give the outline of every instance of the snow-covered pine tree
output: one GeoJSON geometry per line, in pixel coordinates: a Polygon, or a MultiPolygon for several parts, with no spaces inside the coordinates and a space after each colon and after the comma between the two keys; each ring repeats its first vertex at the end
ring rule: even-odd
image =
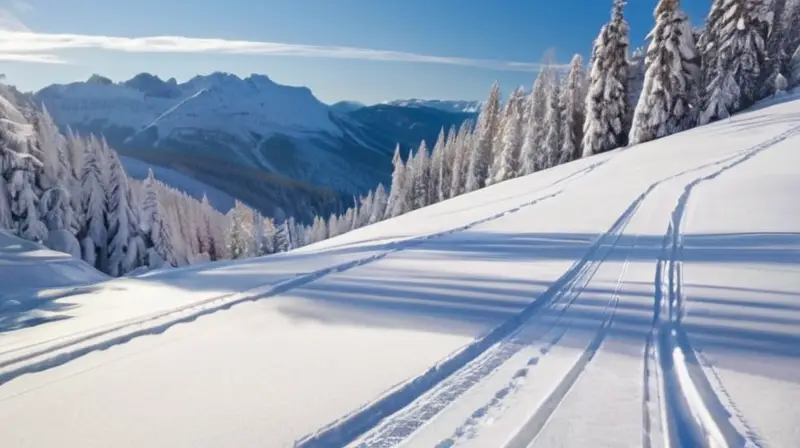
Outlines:
{"type": "Polygon", "coordinates": [[[229,220],[229,226],[226,238],[227,246],[232,259],[240,259],[252,257],[254,252],[253,215],[252,210],[240,201],[236,200],[234,207],[228,212],[229,220]]]}
{"type": "Polygon", "coordinates": [[[438,184],[436,193],[437,195],[437,203],[449,199],[452,186],[453,171],[455,163],[455,152],[454,147],[456,132],[455,127],[451,126],[446,136],[441,158],[442,160],[439,166],[438,184]]]}
{"type": "Polygon", "coordinates": [[[611,21],[603,26],[593,48],[585,113],[586,117],[582,147],[584,157],[612,150],[626,145],[629,127],[628,86],[629,77],[627,56],[629,44],[629,27],[623,13],[626,0],[614,0],[611,21]]]}
{"type": "Polygon", "coordinates": [[[142,208],[143,219],[140,224],[149,240],[150,246],[147,252],[147,265],[151,268],[161,268],[166,264],[170,266],[178,266],[172,239],[172,232],[167,221],[166,214],[163,206],[159,201],[157,189],[158,185],[151,169],[148,169],[148,177],[144,182],[145,193],[142,208]]]}
{"type": "Polygon", "coordinates": [[[500,148],[499,155],[494,161],[492,169],[493,176],[491,180],[494,183],[499,183],[516,177],[519,171],[519,157],[522,144],[523,116],[523,109],[519,104],[525,101],[525,93],[523,87],[519,87],[512,94],[504,109],[500,140],[499,144],[500,148]]]}
{"type": "Polygon", "coordinates": [[[427,187],[428,196],[426,202],[432,204],[439,202],[439,194],[441,187],[444,168],[446,140],[445,128],[441,128],[439,135],[430,156],[429,181],[427,187]]]}
{"type": "Polygon", "coordinates": [[[781,23],[783,30],[783,49],[782,53],[786,56],[783,65],[788,76],[791,72],[790,64],[794,54],[800,46],[800,0],[788,0],[786,3],[784,13],[781,19],[781,23]]]}
{"type": "MultiPolygon", "coordinates": [[[[393,163],[392,183],[391,184],[386,212],[386,218],[390,218],[398,216],[407,212],[410,208],[410,204],[407,203],[408,192],[406,191],[408,186],[406,169],[406,165],[403,161],[400,152],[400,145],[398,144],[395,151],[392,163],[393,163]]],[[[328,225],[333,237],[334,225],[328,225]]]]}
{"type": "Polygon", "coordinates": [[[5,176],[6,174],[7,157],[10,158],[10,151],[8,151],[4,148],[0,146],[0,229],[12,230],[12,222],[11,202],[9,186],[5,176]]]}
{"type": "Polygon", "coordinates": [[[468,171],[465,186],[465,192],[472,192],[484,187],[489,176],[489,170],[492,164],[493,148],[499,131],[500,113],[500,89],[499,82],[494,82],[489,97],[480,112],[476,129],[475,143],[470,154],[468,171]]]}
{"type": "Polygon", "coordinates": [[[792,58],[790,62],[790,72],[789,87],[795,87],[800,85],[800,45],[794,53],[792,58]]]}
{"type": "Polygon", "coordinates": [[[776,82],[779,75],[788,71],[785,65],[788,57],[784,53],[784,46],[786,41],[783,17],[786,10],[787,0],[764,0],[771,3],[770,9],[772,14],[770,29],[766,38],[766,55],[767,55],[758,85],[759,89],[758,98],[765,98],[778,92],[776,82]]]}
{"type": "Polygon", "coordinates": [[[82,199],[81,211],[84,217],[84,227],[78,235],[79,240],[84,248],[83,259],[105,273],[107,257],[106,253],[107,233],[106,221],[107,217],[107,206],[105,192],[107,188],[105,172],[107,164],[105,151],[100,141],[92,136],[84,147],[85,151],[83,165],[81,173],[82,199]]]}
{"type": "Polygon", "coordinates": [[[549,53],[535,81],[525,106],[527,110],[527,120],[524,124],[523,139],[520,156],[520,175],[529,175],[540,169],[540,162],[545,158],[541,156],[548,131],[545,121],[545,116],[547,112],[550,89],[556,75],[555,71],[551,65],[553,56],[549,53]]]}
{"type": "Polygon", "coordinates": [[[109,152],[108,169],[110,174],[109,181],[110,188],[107,192],[107,213],[108,233],[107,238],[108,256],[107,273],[112,276],[120,276],[137,268],[143,259],[143,255],[136,253],[139,247],[133,240],[138,237],[137,230],[139,226],[138,218],[131,205],[131,199],[127,176],[118,157],[114,152],[109,152]]]}
{"type": "Polygon", "coordinates": [[[414,174],[411,183],[413,191],[410,198],[412,202],[412,209],[417,209],[422,208],[428,205],[427,201],[429,196],[428,192],[430,171],[430,159],[426,143],[423,139],[420,144],[419,148],[413,159],[412,169],[409,171],[414,174]]]}
{"type": "Polygon", "coordinates": [[[465,122],[460,127],[455,139],[453,146],[454,157],[453,168],[453,172],[451,182],[451,188],[449,197],[455,197],[464,193],[466,180],[468,176],[468,172],[470,156],[472,145],[472,131],[469,123],[465,122]]]}
{"type": "Polygon", "coordinates": [[[277,229],[275,225],[274,219],[270,217],[265,217],[262,224],[263,228],[262,234],[263,236],[262,247],[264,254],[272,254],[277,252],[277,243],[276,239],[277,235],[277,229]]]}
{"type": "Polygon", "coordinates": [[[581,55],[575,54],[571,62],[569,72],[565,79],[560,100],[562,113],[562,130],[561,145],[558,163],[563,164],[580,158],[580,147],[583,136],[583,128],[585,120],[586,82],[586,75],[583,65],[583,59],[581,55]]]}
{"type": "MultiPolygon", "coordinates": [[[[339,225],[339,219],[338,214],[334,213],[329,216],[328,222],[328,226],[329,238],[332,238],[340,234],[339,225]]],[[[279,243],[276,243],[276,251],[280,251],[279,247],[279,243]]],[[[278,228],[278,233],[280,232],[280,228],[278,228]]],[[[277,239],[277,233],[276,236],[277,239]]]]}
{"type": "Polygon", "coordinates": [[[36,171],[41,169],[41,163],[33,157],[26,154],[15,158],[14,165],[9,181],[10,203],[12,215],[12,222],[18,236],[31,241],[43,242],[48,238],[48,232],[46,226],[40,219],[38,210],[40,198],[36,181],[36,171]]]}
{"type": "Polygon", "coordinates": [[[324,219],[318,216],[316,216],[313,220],[311,231],[310,239],[312,243],[322,241],[328,238],[328,234],[327,225],[324,219]]]}
{"type": "Polygon", "coordinates": [[[650,43],[647,54],[645,84],[635,111],[629,140],[632,145],[656,139],[689,129],[695,125],[695,108],[698,103],[697,87],[701,78],[700,59],[697,53],[688,16],[681,10],[679,0],[660,0],[655,10],[655,26],[648,36],[650,43]]]}
{"type": "Polygon", "coordinates": [[[749,106],[758,100],[758,83],[767,58],[766,39],[772,24],[771,0],[714,0],[708,17],[705,31],[700,46],[703,65],[704,82],[703,99],[698,121],[702,124],[729,117],[733,113],[749,106]]]}
{"type": "Polygon", "coordinates": [[[556,165],[560,157],[562,142],[562,134],[563,130],[561,102],[560,103],[561,91],[561,85],[558,79],[557,75],[554,70],[552,79],[548,86],[547,97],[547,105],[544,122],[546,129],[545,138],[540,155],[541,159],[539,163],[540,170],[550,168],[556,165]]]}
{"type": "Polygon", "coordinates": [[[383,184],[379,184],[375,190],[372,208],[368,223],[371,224],[378,222],[384,218],[388,202],[388,195],[383,184]]]}

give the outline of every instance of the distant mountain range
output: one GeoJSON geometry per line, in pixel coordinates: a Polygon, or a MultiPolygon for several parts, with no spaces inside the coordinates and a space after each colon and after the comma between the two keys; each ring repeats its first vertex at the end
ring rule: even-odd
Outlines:
{"type": "Polygon", "coordinates": [[[440,100],[439,100],[408,99],[406,100],[398,100],[388,101],[383,104],[406,107],[413,107],[418,108],[420,107],[436,109],[447,112],[460,113],[479,113],[483,102],[479,101],[440,100]]]}
{"type": "MultiPolygon", "coordinates": [[[[406,150],[424,139],[432,144],[442,127],[458,126],[475,113],[459,111],[467,102],[409,100],[369,106],[354,102],[343,102],[329,106],[318,100],[308,88],[280,85],[263,75],[253,75],[244,79],[224,73],[197,76],[181,84],[172,78],[165,81],[154,75],[143,73],[120,83],[95,74],[85,82],[49,86],[33,94],[33,100],[45,105],[57,124],[79,132],[101,134],[125,157],[176,171],[242,200],[272,216],[291,214],[302,219],[320,211],[334,209],[353,196],[390,179],[391,156],[397,142],[406,150]]],[[[134,172],[143,172],[138,164],[134,172]]]]}

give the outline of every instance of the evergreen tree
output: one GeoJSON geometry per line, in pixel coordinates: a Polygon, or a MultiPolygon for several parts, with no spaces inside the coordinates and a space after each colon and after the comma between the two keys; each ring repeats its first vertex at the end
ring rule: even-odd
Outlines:
{"type": "Polygon", "coordinates": [[[0,229],[11,229],[13,221],[12,222],[11,201],[8,183],[5,178],[5,173],[3,160],[7,151],[0,147],[0,229]]]}
{"type": "Polygon", "coordinates": [[[172,239],[172,232],[167,221],[166,214],[163,205],[159,202],[156,181],[153,174],[152,169],[148,169],[148,177],[145,182],[145,195],[143,205],[143,217],[142,226],[150,242],[150,249],[148,250],[147,263],[151,268],[161,268],[165,263],[169,266],[177,266],[178,262],[176,257],[172,239]]]}
{"type": "Polygon", "coordinates": [[[542,160],[539,164],[540,169],[545,169],[555,166],[559,161],[562,143],[561,139],[563,130],[562,115],[563,114],[560,103],[561,93],[560,84],[554,72],[552,79],[548,87],[548,92],[547,105],[544,123],[546,127],[545,139],[542,148],[540,152],[542,160]]]}
{"type": "Polygon", "coordinates": [[[629,99],[628,86],[629,77],[627,56],[629,43],[629,26],[622,13],[627,0],[614,0],[611,21],[603,27],[594,44],[592,55],[592,64],[589,76],[590,80],[586,103],[584,138],[582,144],[584,157],[616,149],[627,144],[629,111],[628,103],[629,99]]]}
{"type": "Polygon", "coordinates": [[[379,184],[376,188],[374,195],[373,204],[368,224],[373,224],[383,219],[385,215],[386,210],[388,202],[388,195],[383,185],[384,184],[379,184]]]}
{"type": "Polygon", "coordinates": [[[438,184],[437,191],[437,201],[440,202],[450,198],[451,189],[452,187],[453,171],[455,164],[455,143],[456,131],[454,126],[451,126],[446,137],[444,146],[442,150],[441,162],[439,166],[438,184]]]}
{"type": "Polygon", "coordinates": [[[785,21],[782,19],[786,10],[787,0],[765,0],[771,3],[771,26],[767,36],[766,47],[767,61],[766,59],[759,84],[760,89],[758,94],[759,98],[765,98],[777,92],[778,88],[776,83],[779,75],[786,73],[788,68],[786,62],[788,59],[785,51],[786,31],[784,27],[785,21]]]}
{"type": "Polygon", "coordinates": [[[438,202],[442,199],[439,198],[442,184],[442,179],[444,175],[444,169],[446,142],[445,128],[441,128],[439,135],[430,156],[429,181],[427,187],[427,191],[428,195],[426,201],[430,205],[438,202]]]}
{"type": "Polygon", "coordinates": [[[10,183],[12,221],[16,226],[16,233],[21,237],[30,241],[43,242],[47,239],[48,235],[47,229],[44,223],[40,221],[38,213],[39,198],[35,181],[35,173],[37,166],[42,167],[33,157],[23,157],[18,159],[19,164],[12,173],[10,183]]]}
{"type": "Polygon", "coordinates": [[[85,150],[84,161],[81,174],[82,196],[82,208],[84,219],[84,228],[78,236],[84,248],[93,253],[84,253],[84,260],[88,262],[92,260],[94,266],[105,272],[107,234],[106,219],[107,210],[105,193],[106,185],[102,167],[106,166],[102,145],[93,138],[84,146],[85,150]]]}
{"type": "Polygon", "coordinates": [[[465,192],[465,186],[468,175],[469,162],[472,143],[470,126],[466,122],[461,125],[455,139],[453,146],[454,155],[453,172],[451,182],[451,188],[449,197],[455,197],[465,192]]]}
{"type": "Polygon", "coordinates": [[[519,103],[525,102],[525,96],[524,89],[521,87],[514,91],[506,105],[501,133],[499,155],[495,160],[492,170],[493,174],[492,183],[499,183],[514,178],[519,171],[519,159],[522,142],[522,130],[523,110],[519,103]]]}
{"type": "Polygon", "coordinates": [[[800,46],[794,53],[792,58],[790,62],[790,75],[789,86],[794,87],[800,84],[800,46]]]}
{"type": "Polygon", "coordinates": [[[252,223],[246,207],[242,202],[236,200],[233,208],[228,212],[229,220],[229,225],[226,238],[226,242],[231,259],[241,259],[253,256],[253,249],[254,236],[251,231],[252,223]]]}
{"type": "Polygon", "coordinates": [[[465,186],[465,192],[471,192],[484,187],[489,176],[489,170],[492,163],[493,147],[499,131],[500,111],[500,91],[499,82],[494,82],[488,99],[480,112],[476,129],[476,135],[475,144],[470,155],[468,171],[465,186]]]}
{"type": "Polygon", "coordinates": [[[790,66],[793,56],[800,47],[800,0],[787,0],[783,15],[780,19],[782,28],[783,47],[782,54],[786,56],[783,64],[784,70],[788,76],[791,72],[790,66]]]}
{"type": "Polygon", "coordinates": [[[412,195],[410,198],[413,209],[418,209],[428,205],[429,191],[428,193],[430,169],[427,145],[423,139],[413,160],[412,169],[409,171],[414,174],[411,181],[412,195]]]}
{"type": "Polygon", "coordinates": [[[769,1],[741,0],[714,0],[707,21],[706,29],[700,43],[704,77],[704,87],[702,107],[699,116],[699,124],[705,124],[715,120],[727,118],[733,113],[749,106],[758,100],[758,82],[767,59],[766,39],[772,24],[772,13],[769,9],[769,1]]]}
{"type": "Polygon", "coordinates": [[[120,276],[138,267],[139,255],[135,252],[138,248],[136,244],[132,244],[132,240],[137,237],[137,229],[138,225],[137,218],[131,205],[131,200],[127,177],[117,155],[112,152],[109,157],[110,187],[108,191],[106,200],[108,205],[108,236],[107,240],[108,250],[108,258],[107,273],[113,276],[120,276]]]}
{"type": "MultiPolygon", "coordinates": [[[[390,218],[398,216],[407,212],[410,208],[410,204],[407,203],[407,189],[408,185],[406,171],[406,166],[403,161],[400,154],[400,146],[398,144],[395,150],[393,161],[393,167],[392,180],[386,213],[386,218],[390,218]]],[[[329,226],[332,232],[334,227],[329,226]]]]}
{"type": "Polygon", "coordinates": [[[647,67],[644,88],[635,112],[629,141],[632,145],[664,137],[690,128],[695,125],[694,107],[698,102],[697,86],[700,79],[700,60],[697,53],[688,16],[679,9],[679,0],[661,0],[655,10],[655,27],[648,36],[651,41],[647,53],[647,67]]]}
{"type": "Polygon", "coordinates": [[[583,136],[583,128],[585,120],[585,111],[584,106],[586,99],[586,75],[584,69],[582,56],[576,54],[571,61],[570,69],[565,81],[560,100],[562,113],[562,132],[560,153],[558,163],[566,163],[578,159],[580,155],[580,147],[583,136]]]}

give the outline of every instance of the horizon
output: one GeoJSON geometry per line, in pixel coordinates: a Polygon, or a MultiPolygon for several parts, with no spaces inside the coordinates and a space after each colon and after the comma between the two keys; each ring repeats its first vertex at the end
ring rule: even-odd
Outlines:
{"type": "MultiPolygon", "coordinates": [[[[587,59],[600,27],[609,20],[611,1],[581,1],[579,16],[573,13],[574,5],[533,4],[519,0],[490,5],[472,0],[457,5],[419,0],[375,3],[365,0],[352,0],[347,8],[313,0],[301,4],[279,5],[277,1],[229,0],[223,10],[211,0],[198,0],[189,11],[181,9],[180,4],[145,0],[126,6],[124,14],[103,0],[83,0],[66,5],[56,0],[0,0],[0,44],[0,72],[6,75],[5,82],[25,92],[37,91],[49,85],[84,81],[95,73],[119,83],[143,72],[182,83],[195,76],[223,72],[244,78],[252,74],[266,75],[278,84],[308,87],[320,101],[330,105],[343,100],[371,104],[400,99],[483,101],[495,80],[507,91],[532,84],[547,51],[554,51],[556,65],[566,65],[576,52],[587,59]]],[[[627,4],[626,17],[631,26],[631,48],[641,47],[653,23],[652,12],[658,0],[627,4]]],[[[703,23],[711,0],[703,0],[683,7],[695,24],[703,23]]]]}

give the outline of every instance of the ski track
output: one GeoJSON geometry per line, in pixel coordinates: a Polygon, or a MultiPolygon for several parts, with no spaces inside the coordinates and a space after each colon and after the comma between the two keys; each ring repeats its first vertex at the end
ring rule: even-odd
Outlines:
{"type": "MultiPolygon", "coordinates": [[[[22,375],[43,371],[61,365],[92,352],[105,350],[128,342],[138,337],[161,334],[175,325],[192,322],[201,317],[225,310],[239,304],[271,297],[308,284],[331,274],[342,272],[380,260],[394,253],[416,247],[430,240],[458,233],[498,219],[558,196],[565,190],[562,188],[507,210],[456,228],[388,243],[382,246],[383,251],[373,255],[264,285],[241,292],[221,295],[173,309],[129,320],[98,330],[87,331],[77,338],[68,336],[55,339],[53,344],[38,350],[20,355],[0,362],[0,386],[22,375]]],[[[561,178],[537,191],[541,192],[569,183],[590,173],[612,159],[607,158],[561,178]]],[[[0,354],[6,354],[20,350],[19,348],[0,354]]]]}
{"type": "MultiPolygon", "coordinates": [[[[643,194],[621,215],[608,231],[599,236],[581,259],[577,261],[543,293],[515,316],[495,328],[490,332],[397,389],[321,430],[296,442],[295,446],[304,448],[317,447],[342,446],[352,442],[358,437],[376,426],[382,418],[395,413],[415,400],[460,369],[466,366],[498,343],[516,334],[520,328],[540,311],[545,306],[564,294],[575,279],[580,277],[587,271],[595,272],[601,263],[597,259],[597,252],[606,247],[610,247],[602,258],[606,257],[620,236],[622,231],[647,194],[643,194]],[[609,246],[604,245],[607,239],[614,239],[614,243],[609,246]]],[[[455,399],[462,391],[452,394],[455,399]]]]}
{"type": "MultiPolygon", "coordinates": [[[[541,295],[524,310],[529,315],[520,320],[517,328],[491,348],[480,359],[466,365],[463,371],[443,382],[441,386],[433,390],[430,397],[424,397],[419,404],[399,418],[377,428],[366,441],[357,446],[362,447],[389,447],[397,445],[470,388],[493,372],[501,365],[526,346],[542,338],[524,337],[523,330],[531,325],[533,319],[549,308],[564,301],[555,321],[551,323],[543,336],[547,336],[558,325],[568,309],[595,275],[603,261],[610,255],[625,228],[646,196],[642,195],[621,215],[608,231],[597,238],[584,256],[541,295]]],[[[438,446],[445,447],[451,445],[466,432],[467,428],[477,423],[479,418],[490,408],[497,407],[511,395],[508,391],[519,386],[520,380],[528,375],[530,367],[526,367],[517,372],[510,385],[498,391],[489,403],[475,411],[473,415],[453,437],[443,440],[438,446]]],[[[562,332],[542,347],[540,355],[545,356],[567,330],[565,327],[562,332]]],[[[532,367],[538,363],[540,357],[530,358],[528,365],[532,367]]]]}
{"type": "MultiPolygon", "coordinates": [[[[684,189],[689,191],[700,182],[711,179],[730,168],[744,162],[759,152],[788,138],[800,129],[798,126],[760,145],[744,149],[719,159],[664,178],[652,184],[626,209],[613,226],[596,240],[586,254],[547,290],[518,315],[468,347],[397,389],[338,421],[296,442],[295,447],[338,446],[353,442],[360,435],[369,431],[380,431],[368,438],[371,443],[360,443],[358,447],[394,447],[409,437],[413,432],[426,424],[440,411],[473,385],[493,371],[483,368],[490,364],[498,366],[503,363],[488,363],[480,358],[489,348],[518,333],[521,327],[544,307],[561,297],[581,273],[605,238],[618,234],[609,251],[614,248],[625,227],[645,199],[659,186],[690,173],[722,165],[720,170],[692,181],[684,189]],[[407,402],[407,407],[456,372],[449,368],[442,369],[451,374],[442,374],[441,369],[459,358],[481,342],[486,347],[483,351],[461,361],[461,369],[467,366],[473,375],[463,375],[469,380],[453,381],[449,390],[445,387],[439,393],[437,399],[429,400],[416,408],[420,412],[404,416],[400,422],[385,422],[382,427],[380,420],[403,409],[401,402],[407,402]],[[507,326],[512,321],[517,325],[503,337],[495,338],[497,330],[507,326]],[[486,339],[495,341],[490,345],[486,345],[486,339]]],[[[533,441],[599,349],[613,320],[618,290],[608,305],[612,310],[600,326],[593,340],[550,396],[506,447],[527,447],[533,441]]],[[[501,406],[504,399],[523,382],[529,371],[519,371],[508,385],[497,392],[490,402],[476,411],[471,420],[484,414],[489,408],[501,406]]],[[[511,357],[507,350],[498,350],[496,359],[511,357]]],[[[450,447],[454,441],[446,438],[438,447],[450,447]]],[[[684,205],[689,196],[685,191],[678,202],[684,205]]],[[[463,427],[464,431],[476,422],[468,420],[463,427]]],[[[646,447],[651,442],[647,436],[646,447]]],[[[649,435],[649,427],[644,430],[649,435]]],[[[594,263],[599,266],[602,260],[594,263]]]]}
{"type": "MultiPolygon", "coordinates": [[[[681,229],[687,203],[694,188],[706,181],[710,181],[792,136],[800,130],[797,126],[765,142],[745,150],[742,154],[712,173],[698,178],[686,185],[674,208],[662,245],[662,251],[655,268],[653,326],[646,342],[644,386],[644,446],[679,447],[683,446],[714,447],[744,446],[751,447],[762,446],[761,439],[737,409],[730,396],[719,397],[706,376],[683,328],[682,263],[683,237],[681,229]],[[657,424],[660,430],[655,436],[652,432],[657,424]],[[659,409],[658,418],[652,414],[653,409],[659,409]],[[727,407],[721,402],[726,397],[727,407]],[[664,440],[656,440],[659,434],[664,440]],[[652,402],[655,397],[659,404],[652,402]]],[[[719,390],[726,390],[717,377],[719,390]]]]}
{"type": "MultiPolygon", "coordinates": [[[[596,239],[583,257],[577,261],[543,293],[517,315],[494,329],[485,336],[480,338],[415,378],[342,418],[299,440],[294,444],[297,448],[339,446],[353,442],[365,433],[378,427],[383,419],[398,412],[434,388],[441,382],[479,357],[496,344],[512,336],[543,307],[552,302],[564,292],[588,265],[596,270],[601,262],[590,263],[607,238],[615,238],[608,251],[613,249],[623,230],[643,201],[661,184],[690,173],[718,165],[747,153],[747,149],[711,162],[671,175],[652,184],[630,204],[613,225],[596,239]]],[[[419,428],[433,416],[420,417],[414,416],[407,425],[395,425],[402,429],[403,436],[400,440],[396,439],[398,433],[392,436],[389,446],[393,446],[411,434],[410,427],[419,428]]],[[[437,406],[437,413],[464,391],[450,394],[452,399],[437,406]]],[[[597,167],[593,165],[585,169],[590,171],[597,167]]],[[[472,380],[470,386],[477,382],[472,380]]]]}

